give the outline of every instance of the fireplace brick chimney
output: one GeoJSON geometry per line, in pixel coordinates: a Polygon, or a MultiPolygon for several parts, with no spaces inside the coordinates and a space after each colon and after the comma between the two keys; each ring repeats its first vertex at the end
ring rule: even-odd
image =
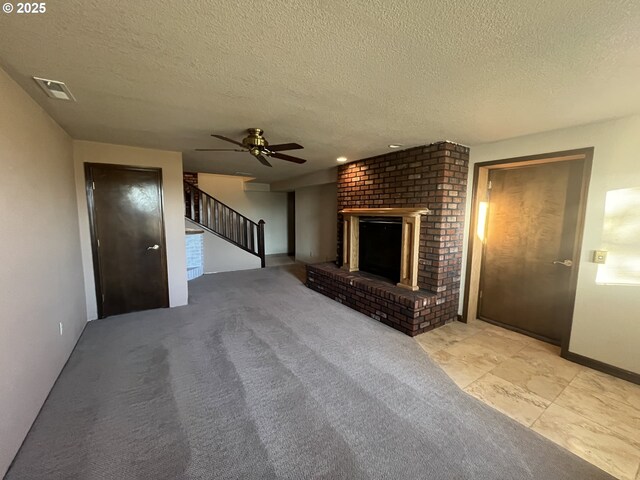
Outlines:
{"type": "MultiPolygon", "coordinates": [[[[469,147],[445,141],[352,162],[339,167],[337,188],[338,194],[338,210],[357,208],[428,208],[431,213],[421,217],[418,262],[418,292],[414,292],[416,304],[431,305],[428,313],[405,312],[405,318],[399,318],[397,323],[363,309],[355,308],[408,334],[413,336],[456,319],[459,300],[465,206],[468,171],[469,147]]],[[[337,260],[339,266],[343,255],[343,219],[339,214],[337,260]]],[[[319,291],[317,280],[307,284],[319,291]]],[[[313,266],[309,266],[307,273],[313,276],[313,266]]],[[[349,288],[339,294],[348,297],[349,288]]],[[[353,274],[359,272],[351,272],[350,282],[354,283],[353,274]]],[[[328,278],[325,271],[319,278],[328,278]]],[[[385,304],[384,294],[379,304],[385,304]]],[[[357,293],[354,287],[353,296],[357,293]]]]}

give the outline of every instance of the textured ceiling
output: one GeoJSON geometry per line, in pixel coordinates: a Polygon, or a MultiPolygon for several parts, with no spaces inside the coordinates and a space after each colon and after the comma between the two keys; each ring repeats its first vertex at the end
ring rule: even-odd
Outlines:
{"type": "Polygon", "coordinates": [[[187,169],[219,173],[250,172],[260,181],[273,181],[333,166],[340,154],[355,159],[388,151],[387,143],[400,143],[409,146],[446,139],[470,145],[640,112],[640,1],[565,0],[517,1],[450,0],[190,1],[140,1],[66,0],[48,3],[45,15],[0,14],[0,58],[4,67],[74,138],[183,151],[187,169]],[[271,143],[295,141],[306,147],[296,153],[310,161],[302,167],[275,160],[271,170],[244,153],[194,153],[196,147],[224,148],[228,145],[208,135],[214,132],[240,139],[247,127],[262,127],[271,143]],[[31,79],[33,75],[65,81],[78,100],[77,104],[47,99],[31,79]]]}

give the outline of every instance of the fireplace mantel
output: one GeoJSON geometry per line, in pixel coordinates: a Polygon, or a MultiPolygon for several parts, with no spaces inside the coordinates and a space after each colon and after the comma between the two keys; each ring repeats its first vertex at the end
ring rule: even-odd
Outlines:
{"type": "Polygon", "coordinates": [[[343,209],[338,212],[344,216],[343,243],[343,268],[351,272],[359,270],[359,218],[363,216],[390,216],[402,218],[402,234],[400,280],[398,286],[414,291],[418,291],[418,262],[420,227],[420,221],[421,215],[427,215],[431,213],[427,208],[355,208],[343,209]]]}
{"type": "Polygon", "coordinates": [[[431,213],[429,209],[425,208],[349,208],[338,211],[343,215],[360,216],[386,216],[403,217],[408,216],[413,217],[423,215],[427,215],[431,213]]]}

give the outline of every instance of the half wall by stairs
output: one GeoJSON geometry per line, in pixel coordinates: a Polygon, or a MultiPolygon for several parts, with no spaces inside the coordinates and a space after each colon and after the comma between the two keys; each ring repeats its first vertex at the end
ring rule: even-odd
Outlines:
{"type": "Polygon", "coordinates": [[[185,201],[185,217],[206,231],[215,235],[243,250],[259,258],[261,262],[261,267],[265,268],[264,220],[256,222],[246,217],[190,183],[184,181],[185,201]]]}

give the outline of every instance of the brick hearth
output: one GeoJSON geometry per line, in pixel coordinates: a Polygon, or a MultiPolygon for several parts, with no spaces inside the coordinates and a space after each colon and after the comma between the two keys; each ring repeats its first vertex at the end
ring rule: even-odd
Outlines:
{"type": "MultiPolygon", "coordinates": [[[[347,272],[332,264],[312,265],[307,266],[308,286],[328,296],[412,336],[434,328],[456,319],[459,297],[465,202],[468,168],[469,148],[448,142],[439,142],[428,146],[418,147],[353,162],[338,168],[338,210],[357,208],[428,208],[432,213],[421,217],[420,228],[418,266],[418,292],[403,291],[390,282],[361,272],[347,272]]],[[[338,225],[338,259],[342,259],[343,219],[339,214],[338,225]]]]}
{"type": "Polygon", "coordinates": [[[348,272],[331,263],[307,265],[307,286],[337,301],[407,334],[413,336],[414,325],[429,327],[433,307],[437,300],[437,295],[426,292],[411,292],[365,272],[348,272]]]}

